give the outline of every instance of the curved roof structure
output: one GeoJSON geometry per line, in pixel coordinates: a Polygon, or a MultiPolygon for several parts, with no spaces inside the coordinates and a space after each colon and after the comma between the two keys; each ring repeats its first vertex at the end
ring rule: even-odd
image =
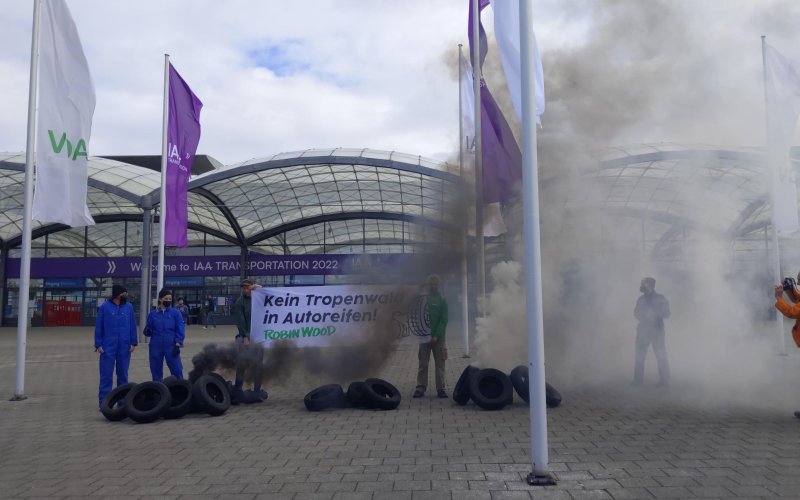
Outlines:
{"type": "MultiPolygon", "coordinates": [[[[568,190],[566,209],[572,213],[601,210],[605,213],[632,219],[631,224],[647,224],[646,230],[656,241],[653,251],[657,253],[661,245],[686,230],[698,229],[735,240],[770,225],[770,205],[769,200],[767,158],[763,150],[748,148],[722,149],[711,146],[697,145],[688,146],[667,143],[623,148],[611,148],[602,153],[595,168],[585,172],[580,188],[568,190]]],[[[800,166],[800,156],[794,155],[791,164],[796,172],[800,166]]]]}
{"type": "MultiPolygon", "coordinates": [[[[371,241],[396,241],[400,244],[441,242],[443,232],[455,230],[458,217],[456,202],[462,181],[454,167],[442,162],[396,152],[342,148],[285,153],[225,167],[193,178],[189,185],[189,215],[190,241],[208,235],[228,244],[250,246],[262,244],[287,251],[291,248],[333,248],[371,241]]],[[[93,156],[89,161],[89,183],[88,206],[97,223],[124,220],[141,220],[144,209],[157,208],[160,194],[160,174],[149,169],[93,156]]],[[[25,158],[23,154],[0,154],[0,207],[0,244],[5,247],[18,246],[20,242],[25,158]]],[[[63,225],[43,225],[34,221],[34,237],[63,230],[63,225]]]]}

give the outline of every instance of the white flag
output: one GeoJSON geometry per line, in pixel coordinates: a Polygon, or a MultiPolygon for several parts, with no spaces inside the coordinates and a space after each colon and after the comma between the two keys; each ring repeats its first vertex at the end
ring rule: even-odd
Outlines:
{"type": "MultiPolygon", "coordinates": [[[[509,91],[518,119],[522,120],[521,73],[519,0],[491,0],[494,16],[494,33],[509,91]]],[[[532,38],[534,46],[532,51],[534,59],[535,78],[536,120],[537,124],[541,125],[541,116],[545,109],[545,100],[542,64],[538,44],[534,34],[532,38]]]]}
{"type": "Polygon", "coordinates": [[[780,233],[791,233],[799,230],[796,181],[789,160],[789,153],[797,121],[800,114],[800,66],[785,57],[769,45],[765,43],[765,60],[767,115],[767,139],[772,181],[772,202],[775,218],[775,229],[780,233]]]}
{"type": "Polygon", "coordinates": [[[464,54],[460,54],[460,72],[461,76],[460,85],[461,109],[461,125],[462,131],[461,144],[464,151],[473,154],[475,153],[475,97],[473,83],[472,69],[463,55],[464,54]]]}
{"type": "Polygon", "coordinates": [[[43,222],[55,222],[74,227],[95,224],[86,204],[88,184],[88,146],[95,103],[94,88],[75,24],[64,0],[43,0],[41,4],[39,76],[39,85],[35,190],[32,212],[33,219],[43,222]]]}

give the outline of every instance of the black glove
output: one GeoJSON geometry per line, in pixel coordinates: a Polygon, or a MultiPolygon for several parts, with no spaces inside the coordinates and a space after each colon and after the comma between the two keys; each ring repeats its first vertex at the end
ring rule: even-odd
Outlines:
{"type": "Polygon", "coordinates": [[[146,337],[150,337],[152,333],[150,328],[147,326],[145,326],[142,333],[146,337]]]}
{"type": "Polygon", "coordinates": [[[173,356],[179,356],[180,354],[180,348],[181,348],[180,344],[175,344],[172,352],[173,356]]]}

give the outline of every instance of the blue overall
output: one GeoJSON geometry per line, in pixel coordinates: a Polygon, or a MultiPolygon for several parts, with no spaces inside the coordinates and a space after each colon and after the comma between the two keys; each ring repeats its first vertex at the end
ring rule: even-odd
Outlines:
{"type": "Polygon", "coordinates": [[[150,369],[153,381],[163,381],[163,366],[165,358],[171,374],[178,378],[182,378],[182,365],[179,352],[175,352],[176,345],[182,346],[185,338],[185,328],[182,314],[177,308],[169,307],[165,309],[156,309],[149,313],[146,326],[150,329],[151,334],[149,348],[150,369]]]}
{"type": "Polygon", "coordinates": [[[96,320],[94,349],[102,347],[103,351],[99,359],[99,371],[100,377],[98,397],[98,405],[102,403],[103,398],[112,390],[115,367],[117,376],[117,386],[123,385],[128,382],[128,372],[131,356],[130,347],[138,344],[134,310],[132,305],[128,303],[118,306],[108,299],[99,307],[96,320]]]}

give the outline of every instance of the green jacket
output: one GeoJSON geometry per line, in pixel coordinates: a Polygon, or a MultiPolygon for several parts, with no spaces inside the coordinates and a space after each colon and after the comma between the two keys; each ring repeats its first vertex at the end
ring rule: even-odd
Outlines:
{"type": "Polygon", "coordinates": [[[426,305],[427,311],[431,327],[431,336],[436,338],[439,342],[445,340],[446,327],[448,322],[448,306],[446,301],[439,292],[427,294],[426,305]]]}
{"type": "Polygon", "coordinates": [[[233,305],[232,313],[237,327],[239,336],[246,337],[250,337],[251,307],[251,297],[240,296],[233,305]]]}

